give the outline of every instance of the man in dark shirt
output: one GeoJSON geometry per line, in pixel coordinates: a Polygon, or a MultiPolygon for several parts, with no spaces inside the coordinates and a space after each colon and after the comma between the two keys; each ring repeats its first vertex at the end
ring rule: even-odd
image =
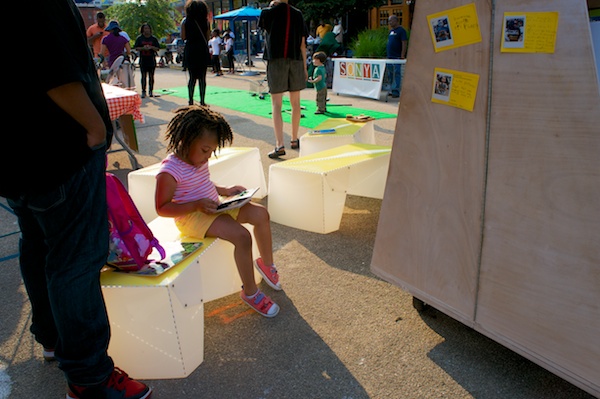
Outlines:
{"type": "Polygon", "coordinates": [[[271,7],[262,10],[258,26],[265,30],[266,42],[265,51],[263,57],[267,62],[267,77],[271,96],[273,121],[276,143],[275,150],[267,155],[271,158],[278,158],[286,154],[283,135],[282,102],[284,92],[289,92],[292,114],[292,132],[291,149],[299,149],[298,131],[301,116],[300,99],[300,90],[305,89],[308,76],[306,58],[306,40],[308,32],[302,13],[297,9],[287,4],[287,0],[271,1],[271,7]]]}
{"type": "MultiPolygon", "coordinates": [[[[387,49],[387,59],[406,59],[407,45],[407,33],[405,29],[399,25],[399,21],[397,15],[391,15],[388,19],[388,24],[390,31],[388,36],[387,49]]],[[[386,67],[388,78],[391,83],[391,96],[395,98],[399,97],[401,85],[401,64],[387,64],[386,67]]]]}
{"type": "MultiPolygon", "coordinates": [[[[99,277],[108,255],[108,230],[105,174],[107,145],[112,137],[112,126],[103,92],[87,41],[84,22],[73,0],[46,0],[36,3],[36,11],[29,16],[32,26],[43,26],[52,21],[53,27],[45,32],[44,40],[53,44],[53,56],[57,60],[37,69],[34,79],[27,68],[17,68],[15,82],[26,96],[27,102],[9,101],[5,113],[21,123],[19,130],[5,135],[6,150],[0,160],[0,196],[6,197],[18,220],[21,233],[19,262],[24,285],[31,303],[32,315],[31,333],[43,347],[43,357],[48,361],[56,359],[68,382],[68,399],[107,398],[144,399],[150,396],[151,390],[144,384],[131,379],[114,365],[107,353],[110,336],[110,329],[99,277]]],[[[26,66],[40,63],[36,52],[24,52],[21,59],[26,66]]],[[[39,41],[39,33],[25,29],[24,40],[29,43],[39,41]]],[[[40,391],[36,397],[45,397],[40,391]]]]}

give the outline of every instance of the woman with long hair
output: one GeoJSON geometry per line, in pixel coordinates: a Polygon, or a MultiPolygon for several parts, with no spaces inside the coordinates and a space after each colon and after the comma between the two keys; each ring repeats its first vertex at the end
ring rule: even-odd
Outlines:
{"type": "Polygon", "coordinates": [[[183,64],[184,69],[188,70],[189,78],[188,85],[189,105],[193,105],[193,99],[196,83],[198,81],[200,98],[200,104],[205,106],[206,80],[207,68],[211,61],[208,44],[208,40],[210,29],[208,18],[208,8],[204,0],[187,0],[185,7],[185,19],[182,25],[181,36],[185,41],[183,64]]]}

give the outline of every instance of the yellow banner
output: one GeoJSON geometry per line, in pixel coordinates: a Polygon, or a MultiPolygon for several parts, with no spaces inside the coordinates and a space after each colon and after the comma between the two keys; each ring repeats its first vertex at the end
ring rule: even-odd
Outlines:
{"type": "Polygon", "coordinates": [[[502,33],[501,52],[536,53],[554,53],[558,24],[559,12],[527,12],[523,13],[511,12],[506,12],[504,16],[502,33]]]}
{"type": "Polygon", "coordinates": [[[453,70],[439,68],[435,68],[434,73],[432,96],[432,102],[446,105],[470,111],[473,111],[478,85],[479,75],[470,73],[453,70]]]}
{"type": "Polygon", "coordinates": [[[437,52],[475,43],[482,41],[475,3],[466,5],[427,16],[428,23],[435,51],[437,52]]]}

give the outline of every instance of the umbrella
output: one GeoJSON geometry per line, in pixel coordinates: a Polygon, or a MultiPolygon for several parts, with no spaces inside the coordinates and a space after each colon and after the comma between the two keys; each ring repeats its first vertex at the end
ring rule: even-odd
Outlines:
{"type": "MultiPolygon", "coordinates": [[[[252,7],[246,6],[215,16],[214,19],[225,19],[233,22],[237,20],[246,21],[247,27],[247,49],[248,67],[251,68],[252,63],[250,57],[251,52],[250,35],[250,22],[254,20],[258,20],[261,14],[262,10],[252,7]]],[[[254,75],[258,73],[252,72],[248,72],[247,75],[254,75]]]]}
{"type": "Polygon", "coordinates": [[[253,20],[256,19],[257,21],[261,14],[262,10],[252,7],[246,6],[238,9],[234,10],[215,16],[214,19],[241,20],[253,20]]]}

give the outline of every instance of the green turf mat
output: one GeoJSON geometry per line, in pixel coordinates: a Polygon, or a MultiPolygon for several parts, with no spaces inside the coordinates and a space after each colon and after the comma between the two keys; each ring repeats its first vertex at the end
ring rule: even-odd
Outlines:
{"type": "MultiPolygon", "coordinates": [[[[258,95],[253,95],[248,91],[225,88],[213,86],[208,86],[206,92],[206,103],[271,119],[271,102],[268,94],[261,100],[258,95]]],[[[329,104],[327,114],[319,115],[315,115],[316,107],[315,101],[301,100],[301,105],[306,108],[301,113],[305,116],[300,119],[300,125],[310,129],[314,128],[324,121],[330,118],[344,118],[349,114],[356,115],[363,114],[371,116],[377,119],[391,118],[395,118],[396,115],[388,113],[374,111],[348,106],[329,104]]],[[[188,95],[187,86],[167,89],[162,90],[159,94],[170,95],[188,99],[188,95]]],[[[291,110],[288,97],[284,95],[283,102],[283,110],[291,110]]],[[[283,112],[283,121],[287,123],[291,123],[291,114],[287,112],[283,112]]],[[[199,101],[198,94],[198,87],[195,88],[195,100],[199,101]]]]}

